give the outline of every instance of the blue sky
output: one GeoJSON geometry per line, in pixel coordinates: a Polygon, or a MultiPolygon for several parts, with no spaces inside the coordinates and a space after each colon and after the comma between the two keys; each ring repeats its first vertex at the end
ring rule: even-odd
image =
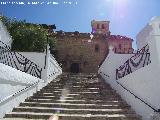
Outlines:
{"type": "MultiPolygon", "coordinates": [[[[1,0],[0,3],[0,13],[11,18],[16,17],[16,19],[23,20],[25,19],[28,22],[37,23],[56,24],[57,28],[57,30],[72,31],[87,32],[91,32],[90,22],[94,19],[97,20],[109,20],[110,22],[110,28],[111,34],[118,35],[123,35],[129,37],[130,37],[135,40],[135,37],[138,32],[143,28],[152,17],[156,16],[160,16],[160,0],[43,0],[20,0],[17,2],[23,2],[26,4],[24,5],[19,5],[15,3],[13,4],[9,3],[5,5],[1,3],[2,1],[6,2],[13,2],[18,0],[1,0]],[[34,5],[33,6],[32,2],[39,2],[38,4],[34,5]],[[46,3],[49,2],[53,2],[49,4],[46,3]],[[42,5],[42,2],[46,2],[44,3],[42,5]],[[27,3],[29,2],[30,4],[27,3]],[[53,4],[54,1],[55,3],[53,4]]],[[[136,48],[135,45],[135,41],[132,47],[136,48]]]]}

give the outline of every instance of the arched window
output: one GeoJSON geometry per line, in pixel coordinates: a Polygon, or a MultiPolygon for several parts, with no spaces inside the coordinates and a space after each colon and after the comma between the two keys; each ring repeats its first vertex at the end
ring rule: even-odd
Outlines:
{"type": "Polygon", "coordinates": [[[95,52],[99,52],[99,45],[97,43],[95,46],[95,52]]]}

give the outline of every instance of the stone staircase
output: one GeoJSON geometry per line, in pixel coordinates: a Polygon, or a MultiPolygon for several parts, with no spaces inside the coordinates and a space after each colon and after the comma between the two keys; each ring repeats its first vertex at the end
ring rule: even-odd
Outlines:
{"type": "Polygon", "coordinates": [[[14,110],[10,113],[6,114],[4,118],[9,120],[13,120],[34,119],[44,119],[48,120],[51,116],[55,115],[59,116],[59,120],[141,120],[141,117],[137,115],[136,114],[121,98],[108,84],[104,84],[104,81],[99,79],[94,75],[79,74],[75,75],[71,75],[63,74],[59,81],[56,81],[58,82],[53,81],[32,96],[28,98],[17,107],[13,109],[14,110]]]}

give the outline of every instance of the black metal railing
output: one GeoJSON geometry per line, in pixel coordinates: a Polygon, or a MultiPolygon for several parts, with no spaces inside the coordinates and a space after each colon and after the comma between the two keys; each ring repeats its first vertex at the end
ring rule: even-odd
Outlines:
{"type": "Polygon", "coordinates": [[[138,99],[142,102],[149,107],[155,112],[156,112],[160,113],[160,109],[157,109],[147,102],[135,94],[125,87],[120,83],[117,81],[116,80],[117,84],[118,84],[124,89],[131,94],[137,99],[138,99]]]}
{"type": "Polygon", "coordinates": [[[110,76],[102,72],[98,73],[101,74],[102,76],[102,74],[107,77],[109,78],[110,76]]]}
{"type": "MultiPolygon", "coordinates": [[[[118,81],[116,81],[117,84],[121,86],[121,87],[132,95],[137,99],[141,101],[143,103],[150,108],[155,112],[160,113],[160,109],[157,109],[154,107],[149,103],[144,100],[140,97],[135,94],[135,93],[128,89],[124,86],[118,81]]],[[[107,77],[109,78],[109,75],[106,74],[102,72],[100,72],[100,75],[102,75],[102,74],[107,77]]],[[[103,77],[100,78],[105,79],[103,77]]]]}
{"type": "MultiPolygon", "coordinates": [[[[4,99],[0,100],[0,106],[2,104],[3,106],[4,102],[6,102],[8,100],[12,99],[14,97],[18,96],[18,95],[31,89],[32,88],[36,87],[38,85],[39,81],[38,81],[34,83],[28,86],[27,86],[24,88],[6,97],[4,99]]],[[[37,90],[36,89],[36,91],[37,91],[37,90]]]]}
{"type": "Polygon", "coordinates": [[[117,69],[116,70],[116,80],[117,80],[137,70],[151,63],[150,57],[149,46],[150,45],[147,45],[144,47],[139,51],[138,50],[136,54],[135,54],[122,65],[117,69]]]}
{"type": "Polygon", "coordinates": [[[33,62],[19,53],[17,52],[11,51],[10,47],[1,41],[0,42],[0,63],[2,63],[6,65],[10,66],[14,68],[16,68],[16,69],[29,74],[36,77],[41,78],[42,70],[42,68],[37,65],[33,62]]]}

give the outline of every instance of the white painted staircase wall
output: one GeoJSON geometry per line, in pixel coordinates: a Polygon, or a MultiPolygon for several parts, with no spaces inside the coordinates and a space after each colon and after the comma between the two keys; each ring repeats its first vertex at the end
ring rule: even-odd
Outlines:
{"type": "MultiPolygon", "coordinates": [[[[151,62],[150,64],[137,70],[132,73],[127,75],[120,79],[118,79],[118,82],[133,93],[151,106],[157,110],[160,109],[160,97],[159,93],[160,89],[160,41],[160,19],[159,17],[151,20],[147,25],[138,35],[138,41],[137,41],[139,49],[147,44],[149,45],[149,49],[151,62]],[[144,39],[141,41],[140,37],[144,39]],[[148,29],[151,28],[150,30],[145,30],[148,29]]],[[[143,117],[143,120],[160,120],[160,114],[156,112],[133,95],[127,91],[121,86],[116,82],[116,69],[123,64],[126,60],[130,58],[130,56],[116,54],[111,51],[113,50],[110,50],[110,52],[106,59],[102,65],[99,70],[99,72],[104,79],[120,94],[122,98],[126,100],[128,104],[132,106],[132,107],[137,113],[143,117]]]]}

